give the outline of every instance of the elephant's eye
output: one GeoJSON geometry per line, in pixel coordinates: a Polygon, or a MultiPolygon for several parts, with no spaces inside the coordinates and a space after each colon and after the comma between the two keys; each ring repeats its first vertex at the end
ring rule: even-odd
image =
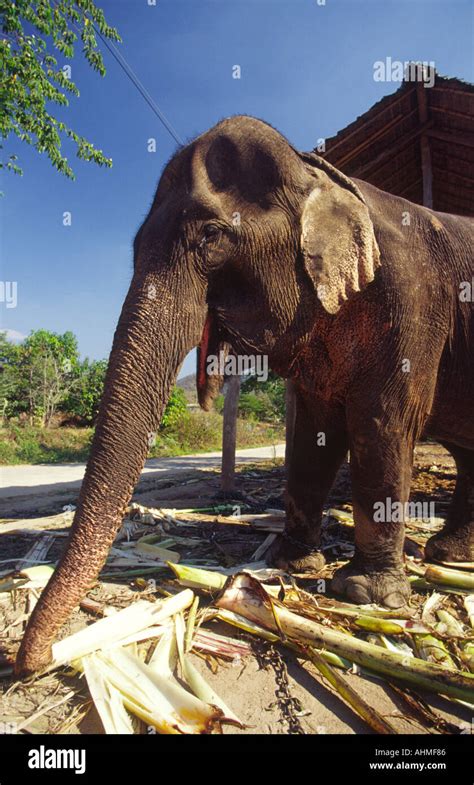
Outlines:
{"type": "Polygon", "coordinates": [[[218,239],[222,232],[221,228],[218,225],[210,223],[205,226],[203,232],[201,241],[200,246],[216,241],[218,239]]]}

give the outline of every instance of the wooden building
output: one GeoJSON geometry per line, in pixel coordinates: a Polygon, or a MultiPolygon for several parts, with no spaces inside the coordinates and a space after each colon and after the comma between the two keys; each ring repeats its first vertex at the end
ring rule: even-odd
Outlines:
{"type": "Polygon", "coordinates": [[[436,74],[433,87],[425,87],[423,82],[404,81],[398,90],[382,99],[352,123],[332,137],[325,140],[325,152],[315,151],[348,176],[364,180],[383,190],[439,211],[474,217],[474,85],[455,78],[444,77],[436,74]]]}

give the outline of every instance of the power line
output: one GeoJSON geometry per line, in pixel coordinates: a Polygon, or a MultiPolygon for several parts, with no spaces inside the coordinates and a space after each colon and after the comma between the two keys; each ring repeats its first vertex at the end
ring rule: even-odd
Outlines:
{"type": "Polygon", "coordinates": [[[180,145],[184,144],[173,127],[157,104],[148,92],[124,57],[116,48],[113,44],[109,43],[105,37],[101,33],[94,25],[94,29],[97,34],[123,71],[142,96],[162,124],[175,141],[180,145]]]}
{"type": "MultiPolygon", "coordinates": [[[[184,144],[162,111],[143,85],[140,80],[126,60],[111,42],[110,44],[93,23],[91,23],[94,30],[126,75],[137,89],[162,124],[175,141],[180,145],[184,144]]],[[[71,26],[75,27],[80,35],[81,31],[73,22],[71,26]]],[[[53,5],[57,8],[57,0],[52,0],[53,5]]]]}

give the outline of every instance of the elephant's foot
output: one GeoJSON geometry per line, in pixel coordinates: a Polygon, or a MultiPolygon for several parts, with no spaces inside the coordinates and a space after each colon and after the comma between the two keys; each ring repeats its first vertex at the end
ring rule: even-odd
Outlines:
{"type": "Polygon", "coordinates": [[[474,527],[472,523],[451,531],[442,531],[432,536],[427,542],[425,546],[425,558],[430,561],[447,562],[470,562],[474,561],[474,527]]]}
{"type": "Polygon", "coordinates": [[[353,563],[349,563],[336,571],[330,585],[331,589],[337,593],[346,595],[348,599],[358,604],[374,603],[391,608],[398,608],[405,605],[410,595],[410,587],[402,565],[378,571],[365,569],[353,563]]]}
{"type": "Polygon", "coordinates": [[[271,566],[291,572],[303,573],[308,572],[314,573],[322,569],[325,565],[326,561],[323,555],[317,548],[317,544],[307,544],[294,538],[287,534],[283,534],[277,538],[267,553],[266,560],[271,566]]]}

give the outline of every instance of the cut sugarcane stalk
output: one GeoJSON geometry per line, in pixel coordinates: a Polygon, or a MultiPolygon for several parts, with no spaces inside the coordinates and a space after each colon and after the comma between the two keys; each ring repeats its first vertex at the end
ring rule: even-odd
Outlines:
{"type": "Polygon", "coordinates": [[[474,575],[460,570],[455,570],[433,565],[429,565],[425,572],[425,580],[432,583],[469,590],[474,590],[474,575]]]}
{"type": "Polygon", "coordinates": [[[360,717],[378,734],[396,734],[397,732],[392,725],[375,711],[360,695],[351,685],[346,682],[344,678],[327,663],[320,654],[311,647],[301,647],[302,652],[307,656],[320,672],[338,692],[345,702],[349,704],[360,717]]]}
{"type": "Polygon", "coordinates": [[[280,629],[284,635],[301,643],[327,648],[335,653],[364,667],[387,676],[411,683],[421,688],[455,697],[470,702],[474,701],[474,678],[471,674],[455,670],[384,650],[380,647],[346,634],[334,631],[316,622],[306,619],[287,609],[268,595],[259,583],[246,574],[240,574],[229,580],[225,590],[215,603],[219,609],[231,610],[272,631],[280,629]]]}
{"type": "Polygon", "coordinates": [[[183,610],[191,605],[194,595],[191,590],[187,589],[174,596],[154,603],[142,600],[110,616],[105,617],[61,641],[52,645],[52,662],[50,668],[55,668],[82,657],[104,647],[119,643],[123,639],[146,628],[158,625],[176,613],[183,610]]]}

